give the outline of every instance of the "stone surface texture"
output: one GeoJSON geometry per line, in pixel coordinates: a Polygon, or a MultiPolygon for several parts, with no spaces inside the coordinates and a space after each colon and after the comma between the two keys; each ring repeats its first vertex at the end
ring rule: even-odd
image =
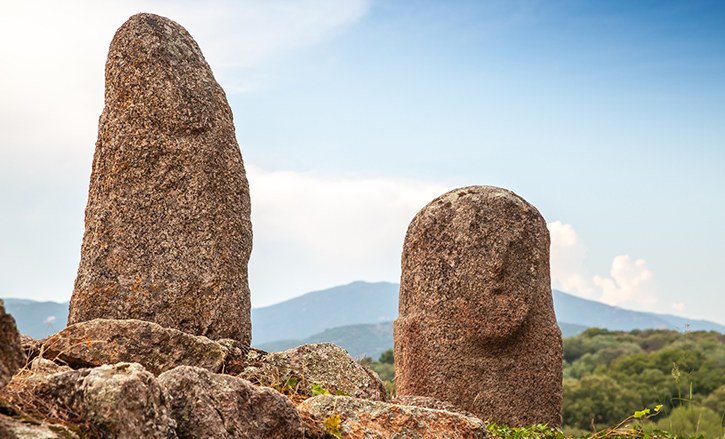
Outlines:
{"type": "Polygon", "coordinates": [[[214,374],[200,368],[182,366],[162,374],[158,379],[159,383],[167,389],[171,398],[172,414],[177,423],[177,433],[180,439],[213,438],[260,438],[303,439],[302,422],[294,405],[287,397],[270,388],[256,386],[243,379],[228,375],[214,374]]]}
{"type": "Polygon", "coordinates": [[[339,392],[355,397],[379,401],[385,401],[389,399],[383,383],[376,373],[358,364],[342,347],[329,343],[319,343],[299,346],[282,352],[270,353],[252,349],[249,350],[243,367],[237,375],[250,381],[281,386],[291,378],[297,379],[296,391],[304,395],[313,396],[312,387],[316,384],[332,393],[339,392]]]}
{"type": "Polygon", "coordinates": [[[325,430],[324,421],[331,416],[339,416],[341,421],[340,432],[344,438],[386,439],[391,438],[406,438],[429,439],[439,438],[460,439],[480,439],[489,438],[484,424],[481,420],[446,411],[398,405],[343,396],[319,395],[303,402],[297,407],[302,415],[311,418],[317,422],[317,431],[325,430]]]}
{"type": "Polygon", "coordinates": [[[59,359],[74,368],[91,367],[115,364],[121,362],[133,362],[138,363],[155,375],[182,365],[203,367],[213,372],[220,371],[224,363],[225,351],[220,344],[201,336],[196,336],[174,329],[166,328],[154,323],[140,320],[123,320],[95,319],[66,327],[63,331],[42,340],[43,357],[47,359],[59,359]]]}
{"type": "Polygon", "coordinates": [[[60,424],[34,420],[33,421],[16,419],[12,417],[0,414],[0,439],[81,439],[76,433],[60,424]]]}
{"type": "Polygon", "coordinates": [[[17,329],[15,319],[9,314],[5,312],[4,303],[0,298],[0,389],[7,384],[18,369],[25,365],[26,357],[22,349],[20,335],[17,329]]]}
{"type": "Polygon", "coordinates": [[[92,436],[113,438],[176,439],[175,429],[176,423],[170,415],[168,394],[158,383],[154,376],[137,363],[120,363],[115,365],[106,365],[91,369],[72,370],[48,375],[42,374],[32,374],[22,377],[16,376],[8,387],[15,386],[17,390],[12,394],[23,400],[15,401],[25,412],[41,418],[59,419],[72,425],[85,425],[87,430],[92,436]]]}
{"type": "Polygon", "coordinates": [[[248,184],[240,151],[235,136],[232,113],[223,90],[216,81],[197,44],[183,27],[167,18],[145,13],[133,16],[118,29],[111,43],[106,65],[105,106],[99,120],[99,131],[93,162],[80,263],[69,310],[69,324],[100,318],[144,320],[213,339],[231,338],[249,345],[251,338],[250,307],[247,266],[252,247],[251,211],[248,184]]]}
{"type": "Polygon", "coordinates": [[[394,324],[396,391],[398,396],[425,396],[448,402],[483,419],[514,427],[543,423],[553,426],[561,426],[562,382],[562,338],[554,313],[549,270],[549,234],[545,220],[535,208],[513,192],[489,186],[472,186],[451,191],[433,200],[416,215],[409,226],[404,243],[398,318],[394,324]]]}
{"type": "Polygon", "coordinates": [[[435,399],[431,397],[413,396],[396,396],[392,401],[392,403],[398,405],[413,406],[439,410],[443,410],[463,415],[469,417],[476,417],[474,414],[460,409],[449,402],[435,399]]]}

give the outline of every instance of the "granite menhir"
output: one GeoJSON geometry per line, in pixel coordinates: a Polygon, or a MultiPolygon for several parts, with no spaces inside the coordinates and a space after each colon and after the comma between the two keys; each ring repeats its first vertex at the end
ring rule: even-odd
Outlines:
{"type": "Polygon", "coordinates": [[[416,215],[408,229],[403,249],[399,309],[399,317],[394,323],[396,392],[400,396],[425,396],[448,402],[483,419],[516,427],[540,423],[561,426],[562,388],[562,337],[555,317],[550,283],[549,254],[550,241],[547,225],[537,209],[511,191],[488,186],[472,186],[451,191],[433,200],[416,215]]]}
{"type": "Polygon", "coordinates": [[[215,339],[230,338],[249,345],[251,338],[250,303],[247,268],[252,246],[251,210],[248,184],[240,151],[235,136],[232,113],[223,90],[216,81],[196,42],[182,26],[166,18],[144,13],[133,16],[117,30],[110,46],[105,75],[105,106],[101,115],[91,177],[80,263],[70,306],[69,325],[97,318],[146,320],[189,333],[215,339]]]}

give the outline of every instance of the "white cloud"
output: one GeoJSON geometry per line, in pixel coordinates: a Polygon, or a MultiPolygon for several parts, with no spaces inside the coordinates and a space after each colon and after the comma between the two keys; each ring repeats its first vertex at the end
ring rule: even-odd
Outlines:
{"type": "Polygon", "coordinates": [[[76,163],[89,164],[96,136],[97,123],[103,104],[104,69],[108,47],[116,30],[129,16],[139,12],[152,12],[169,17],[186,27],[198,42],[222,86],[230,93],[254,87],[265,74],[261,68],[300,48],[314,45],[334,36],[364,16],[369,6],[368,0],[285,0],[147,1],[110,1],[72,0],[63,2],[40,0],[29,2],[4,2],[0,22],[0,57],[3,61],[0,77],[0,163],[9,169],[26,166],[28,171],[36,173],[43,160],[57,169],[59,158],[76,163]]]}
{"type": "Polygon", "coordinates": [[[650,305],[657,301],[657,292],[653,274],[648,268],[645,259],[631,260],[630,255],[618,255],[613,260],[609,278],[596,275],[591,277],[584,263],[586,248],[570,224],[565,224],[560,221],[555,221],[548,224],[551,238],[551,278],[553,287],[569,293],[601,301],[613,306],[625,305],[631,307],[640,307],[650,305]]]}
{"type": "Polygon", "coordinates": [[[595,291],[590,275],[584,263],[586,249],[571,224],[563,224],[560,220],[548,224],[551,240],[550,260],[551,270],[551,280],[554,287],[572,293],[589,297],[593,295],[595,291]]]}
{"type": "Polygon", "coordinates": [[[685,303],[683,302],[679,302],[677,303],[672,303],[672,308],[677,310],[680,311],[684,310],[685,308],[685,303]]]}
{"type": "Polygon", "coordinates": [[[612,305],[618,305],[625,302],[642,305],[652,304],[656,302],[656,290],[652,273],[647,267],[647,262],[643,259],[632,261],[629,255],[619,255],[614,258],[610,274],[612,278],[603,278],[597,275],[593,278],[596,285],[602,288],[602,296],[600,300],[605,303],[612,305]]]}
{"type": "Polygon", "coordinates": [[[359,179],[330,179],[311,174],[288,171],[267,172],[249,165],[247,169],[252,200],[252,218],[254,230],[254,248],[250,265],[250,281],[254,306],[264,306],[319,288],[324,288],[357,280],[398,282],[400,274],[400,256],[407,227],[415,214],[431,200],[452,188],[446,185],[418,181],[381,178],[359,179]]]}

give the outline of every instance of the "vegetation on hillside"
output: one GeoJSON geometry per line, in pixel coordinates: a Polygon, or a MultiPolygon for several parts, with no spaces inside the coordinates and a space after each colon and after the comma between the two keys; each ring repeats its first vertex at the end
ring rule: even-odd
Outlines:
{"type": "Polygon", "coordinates": [[[377,372],[381,379],[388,385],[394,381],[394,358],[392,349],[389,349],[381,354],[378,361],[373,361],[369,357],[365,357],[360,363],[377,372]]]}
{"type": "Polygon", "coordinates": [[[577,433],[605,428],[615,424],[636,411],[646,407],[662,406],[662,413],[650,421],[650,431],[656,428],[680,435],[703,435],[707,438],[725,438],[723,423],[725,416],[725,336],[716,332],[679,332],[668,330],[654,330],[618,332],[592,328],[579,335],[564,340],[563,420],[566,430],[577,433]]]}
{"type": "MultiPolygon", "coordinates": [[[[543,438],[588,437],[593,439],[614,438],[660,438],[673,439],[696,438],[725,438],[725,335],[713,331],[681,332],[669,330],[636,330],[628,332],[591,328],[577,336],[564,339],[563,426],[561,430],[538,426],[514,429],[489,423],[489,432],[492,437],[509,438],[543,438]]],[[[384,381],[394,382],[393,351],[388,349],[377,362],[367,357],[361,361],[379,374],[384,381]]]]}

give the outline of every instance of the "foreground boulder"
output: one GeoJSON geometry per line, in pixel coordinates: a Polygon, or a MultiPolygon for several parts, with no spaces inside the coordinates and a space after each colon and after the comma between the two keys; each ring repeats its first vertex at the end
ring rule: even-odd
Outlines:
{"type": "Polygon", "coordinates": [[[376,401],[372,401],[343,396],[321,395],[305,400],[297,407],[302,415],[314,419],[316,423],[312,431],[338,432],[343,437],[373,439],[386,439],[394,437],[406,437],[424,439],[444,438],[455,439],[483,439],[489,437],[483,422],[479,419],[441,410],[398,405],[376,401]]]}
{"type": "Polygon", "coordinates": [[[202,336],[194,336],[174,329],[166,328],[154,323],[138,320],[118,320],[96,319],[91,321],[68,326],[62,331],[41,341],[44,358],[61,360],[74,368],[91,367],[122,362],[133,362],[138,363],[155,375],[182,365],[197,366],[216,372],[223,367],[225,352],[221,345],[202,336]]]}
{"type": "Polygon", "coordinates": [[[173,439],[177,437],[175,431],[176,424],[170,413],[168,394],[158,383],[153,375],[136,363],[121,363],[114,365],[106,365],[91,369],[72,370],[53,374],[46,374],[55,370],[53,363],[40,361],[39,368],[48,367],[48,369],[15,377],[8,387],[14,391],[8,395],[15,406],[41,419],[46,418],[57,419],[71,425],[79,425],[93,435],[101,437],[147,439],[173,439]]]}
{"type": "Polygon", "coordinates": [[[425,396],[448,402],[481,418],[514,427],[543,423],[553,426],[561,426],[562,388],[562,345],[561,332],[555,320],[549,270],[549,235],[546,223],[536,208],[511,191],[488,186],[474,186],[451,191],[433,200],[416,215],[409,226],[404,242],[398,319],[394,322],[396,391],[398,396],[425,396]]]}
{"type": "Polygon", "coordinates": [[[9,314],[5,312],[4,303],[0,298],[0,389],[10,380],[17,370],[25,364],[26,357],[21,347],[20,335],[17,329],[14,318],[9,314]]]}
{"type": "Polygon", "coordinates": [[[385,401],[389,399],[383,383],[375,372],[358,364],[345,349],[330,343],[304,345],[277,353],[267,353],[253,349],[249,350],[241,367],[237,364],[238,376],[263,385],[276,386],[281,389],[291,384],[295,392],[307,396],[315,395],[315,391],[326,390],[331,393],[344,394],[358,398],[380,401],[385,401]]]}
{"type": "Polygon", "coordinates": [[[111,43],[106,65],[105,106],[101,115],[90,183],[80,264],[69,309],[69,325],[98,318],[115,319],[141,319],[211,339],[232,338],[248,345],[251,339],[250,306],[247,267],[252,247],[251,211],[248,184],[241,154],[235,136],[232,114],[223,90],[216,81],[196,42],[182,26],[166,18],[151,14],[139,14],[132,17],[118,29],[111,43]]]}
{"type": "Polygon", "coordinates": [[[158,381],[170,393],[172,414],[177,423],[177,433],[180,439],[223,438],[259,438],[302,439],[303,435],[302,425],[299,415],[292,402],[282,394],[270,388],[256,386],[243,379],[227,375],[215,374],[200,368],[181,366],[159,376],[158,381]]]}

